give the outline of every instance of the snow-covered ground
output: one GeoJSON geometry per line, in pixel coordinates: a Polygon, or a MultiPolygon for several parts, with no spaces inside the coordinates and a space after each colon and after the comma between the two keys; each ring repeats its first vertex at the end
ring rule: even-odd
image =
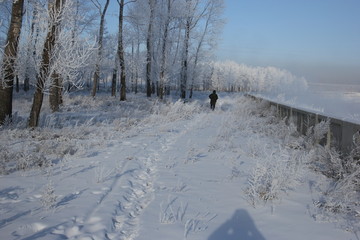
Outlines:
{"type": "Polygon", "coordinates": [[[307,168],[307,154],[299,145],[299,137],[293,134],[292,129],[273,118],[265,107],[239,94],[221,94],[215,111],[210,111],[206,94],[196,93],[195,99],[185,104],[179,101],[170,101],[166,104],[140,96],[128,95],[128,102],[121,102],[106,95],[101,95],[93,99],[87,96],[66,96],[66,105],[59,114],[43,116],[41,128],[34,130],[24,129],[26,113],[31,101],[16,99],[14,109],[18,126],[1,129],[0,144],[3,159],[1,167],[4,174],[0,176],[0,239],[125,239],[150,240],[154,239],[261,240],[294,240],[298,239],[349,240],[358,238],[344,222],[337,222],[335,217],[320,215],[314,204],[321,196],[324,187],[331,181],[307,168]],[[256,198],[256,178],[264,172],[271,172],[271,189],[267,189],[256,198]],[[26,159],[37,159],[38,166],[26,166],[26,159]],[[16,169],[33,168],[26,171],[16,169]]]}

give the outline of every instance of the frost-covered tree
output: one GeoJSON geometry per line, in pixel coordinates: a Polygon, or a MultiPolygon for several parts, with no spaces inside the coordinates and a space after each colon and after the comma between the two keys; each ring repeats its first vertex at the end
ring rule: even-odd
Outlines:
{"type": "Polygon", "coordinates": [[[164,14],[165,16],[164,15],[165,21],[164,19],[163,34],[162,40],[161,57],[160,74],[159,79],[160,77],[159,86],[159,99],[163,99],[164,95],[166,78],[167,58],[168,52],[167,54],[168,44],[168,39],[170,23],[172,19],[171,13],[172,7],[174,1],[172,0],[167,0],[166,3],[166,10],[164,14]]]}
{"type": "Polygon", "coordinates": [[[129,62],[129,68],[133,77],[133,89],[136,94],[138,91],[139,80],[140,82],[140,87],[142,87],[142,80],[145,79],[143,74],[142,67],[146,65],[146,54],[141,50],[144,45],[146,36],[147,27],[147,23],[149,18],[146,13],[148,12],[141,9],[148,9],[148,2],[143,0],[138,0],[128,8],[128,28],[127,35],[130,36],[130,40],[132,47],[131,59],[129,62]],[[147,7],[143,7],[144,4],[147,7]]]}
{"type": "Polygon", "coordinates": [[[210,56],[216,45],[216,38],[219,34],[219,23],[223,22],[221,15],[223,8],[223,1],[205,0],[139,0],[129,10],[131,22],[130,26],[134,29],[134,25],[139,34],[135,38],[137,43],[138,49],[145,49],[144,54],[138,54],[136,56],[138,62],[143,62],[144,55],[146,64],[145,74],[147,94],[149,96],[157,91],[157,95],[162,98],[165,90],[170,88],[180,90],[180,95],[185,97],[189,84],[201,78],[201,69],[209,60],[204,56],[210,56]],[[143,14],[137,14],[141,11],[143,14]]]}
{"type": "Polygon", "coordinates": [[[126,99],[126,73],[124,52],[123,33],[124,12],[124,7],[125,5],[124,0],[117,0],[119,5],[119,23],[118,30],[119,28],[118,35],[118,43],[117,56],[119,61],[120,69],[120,97],[120,101],[125,101],[126,99]]]}
{"type": "Polygon", "coordinates": [[[220,29],[224,22],[221,17],[224,7],[224,2],[217,0],[209,0],[204,3],[204,10],[201,17],[202,22],[199,27],[199,29],[195,37],[195,44],[193,56],[193,71],[191,75],[190,84],[190,93],[189,97],[191,98],[194,87],[198,76],[201,76],[201,68],[199,68],[200,62],[202,57],[205,57],[207,52],[212,49],[216,47],[217,37],[219,34],[220,29]]]}
{"type": "Polygon", "coordinates": [[[105,5],[103,8],[102,6],[98,0],[91,0],[99,11],[100,17],[99,31],[97,43],[98,47],[97,61],[95,67],[95,69],[93,77],[93,83],[91,96],[95,97],[97,90],[98,85],[100,76],[100,66],[102,57],[103,41],[104,32],[105,24],[105,17],[110,0],[106,0],[105,5]]]}
{"type": "Polygon", "coordinates": [[[150,97],[152,92],[151,83],[152,60],[153,56],[152,51],[153,46],[152,45],[153,41],[152,36],[153,38],[153,26],[154,18],[155,6],[156,0],[148,0],[150,12],[147,32],[146,43],[146,51],[147,49],[146,58],[146,87],[147,97],[150,97]]]}
{"type": "Polygon", "coordinates": [[[24,0],[14,0],[12,5],[11,22],[8,31],[5,49],[3,55],[0,76],[0,125],[5,121],[6,117],[12,117],[12,105],[13,89],[15,73],[15,62],[17,55],[20,35],[22,24],[23,8],[24,4],[24,0]]]}
{"type": "Polygon", "coordinates": [[[210,80],[211,82],[211,87],[224,91],[235,91],[258,92],[262,91],[267,92],[279,93],[283,92],[296,91],[307,88],[307,83],[304,78],[298,77],[285,70],[272,67],[251,67],[243,64],[239,64],[232,61],[227,61],[223,62],[212,62],[213,72],[210,80]]]}
{"type": "Polygon", "coordinates": [[[43,99],[45,93],[50,93],[50,97],[55,97],[59,100],[58,95],[59,95],[63,85],[67,84],[72,85],[77,85],[82,84],[81,73],[81,69],[85,66],[89,64],[89,58],[94,51],[93,43],[79,35],[74,35],[72,30],[73,24],[72,17],[74,13],[73,0],[66,1],[62,0],[51,0],[48,4],[47,14],[41,14],[46,16],[47,21],[46,36],[43,43],[41,58],[37,62],[37,80],[29,122],[29,127],[34,127],[38,126],[40,113],[42,105],[43,99]],[[60,77],[62,82],[58,81],[60,77]]]}
{"type": "Polygon", "coordinates": [[[54,55],[53,52],[55,46],[56,36],[58,33],[62,17],[62,11],[63,5],[66,1],[58,0],[50,1],[48,6],[49,10],[49,20],[48,31],[46,39],[43,50],[42,59],[42,63],[40,68],[40,72],[38,78],[31,111],[29,121],[29,127],[34,127],[38,126],[39,117],[43,101],[44,92],[43,92],[46,80],[51,75],[50,70],[50,63],[54,55]]]}

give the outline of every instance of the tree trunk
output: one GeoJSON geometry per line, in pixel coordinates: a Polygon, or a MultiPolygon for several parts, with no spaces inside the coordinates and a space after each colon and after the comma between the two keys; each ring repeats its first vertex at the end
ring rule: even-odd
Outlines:
{"type": "Polygon", "coordinates": [[[95,97],[97,91],[98,83],[99,85],[100,71],[100,67],[102,55],[103,42],[104,28],[105,20],[105,16],[110,0],[106,0],[105,6],[102,12],[101,11],[100,26],[98,40],[98,52],[97,61],[93,78],[92,94],[92,97],[95,97]]]}
{"type": "Polygon", "coordinates": [[[54,72],[51,77],[51,78],[53,82],[50,89],[50,93],[49,97],[50,107],[53,113],[54,112],[58,112],[60,108],[60,104],[62,103],[62,83],[60,75],[58,73],[54,72]]]}
{"type": "Polygon", "coordinates": [[[162,99],[163,99],[165,92],[165,81],[166,61],[167,54],[166,53],[167,49],[168,33],[170,22],[171,4],[171,0],[168,0],[167,3],[167,16],[164,28],[164,33],[162,47],[162,56],[160,70],[160,79],[159,94],[159,98],[162,99]]]}
{"type": "Polygon", "coordinates": [[[186,23],[186,26],[184,44],[184,50],[182,63],[180,88],[180,93],[181,93],[180,97],[183,99],[187,98],[186,97],[187,80],[188,66],[188,54],[189,50],[190,32],[191,21],[188,16],[186,23]]]}
{"type": "Polygon", "coordinates": [[[3,124],[7,116],[8,117],[12,118],[12,102],[13,94],[14,74],[14,70],[15,60],[17,56],[18,46],[22,23],[24,0],[13,0],[11,21],[7,36],[6,46],[4,51],[2,69],[3,75],[0,80],[0,124],[3,124]]]}
{"type": "Polygon", "coordinates": [[[152,55],[151,50],[152,52],[152,43],[151,45],[152,39],[152,27],[154,15],[154,0],[149,0],[150,12],[150,16],[148,28],[146,43],[147,50],[146,61],[146,83],[147,97],[151,97],[152,91],[151,81],[152,55]]]}
{"type": "Polygon", "coordinates": [[[214,10],[212,2],[208,2],[208,5],[204,7],[206,8],[204,9],[208,9],[209,12],[204,25],[204,29],[199,40],[199,42],[196,48],[195,57],[194,62],[193,73],[191,77],[190,90],[190,94],[189,98],[192,98],[195,82],[197,75],[197,69],[200,53],[202,46],[203,46],[205,37],[208,32],[208,28],[210,27],[210,19],[212,15],[214,10]]]}
{"type": "Polygon", "coordinates": [[[135,88],[135,80],[134,63],[134,55],[135,49],[134,51],[135,46],[133,45],[135,45],[134,40],[132,40],[131,49],[131,77],[130,75],[131,81],[131,91],[134,92],[135,88]]]}
{"type": "Polygon", "coordinates": [[[16,75],[16,91],[18,94],[19,90],[19,77],[20,76],[16,75]]]}
{"type": "Polygon", "coordinates": [[[49,25],[49,29],[47,35],[44,45],[42,57],[42,63],[40,69],[40,73],[37,80],[36,88],[33,100],[33,102],[30,114],[28,126],[31,127],[37,127],[39,122],[39,118],[44,96],[43,92],[46,80],[49,78],[50,70],[50,60],[53,53],[53,49],[55,45],[56,34],[60,23],[61,17],[60,13],[65,0],[57,0],[54,2],[49,2],[49,10],[52,14],[49,15],[54,16],[60,16],[60,19],[50,19],[49,25]]]}
{"type": "Polygon", "coordinates": [[[119,10],[119,26],[118,45],[118,55],[120,66],[120,71],[121,69],[120,76],[120,85],[121,83],[120,92],[120,101],[125,101],[126,99],[126,81],[125,62],[124,56],[123,37],[123,18],[124,4],[124,0],[120,0],[119,5],[120,5],[119,10]]]}
{"type": "MultiPolygon", "coordinates": [[[[135,83],[135,94],[139,93],[138,92],[138,87],[139,71],[139,64],[140,63],[136,62],[135,83]]],[[[141,60],[140,59],[140,37],[138,32],[137,45],[137,51],[136,49],[137,61],[141,60]]],[[[141,82],[141,87],[142,85],[142,80],[141,82]]],[[[139,33],[139,30],[138,31],[139,33]]]]}
{"type": "MultiPolygon", "coordinates": [[[[115,66],[113,70],[112,82],[111,87],[111,96],[116,96],[116,86],[117,70],[117,66],[115,66]]],[[[117,65],[116,63],[115,65],[117,65]]]]}
{"type": "MultiPolygon", "coordinates": [[[[27,62],[28,64],[32,56],[33,57],[35,58],[36,54],[35,47],[36,49],[36,43],[38,35],[38,30],[36,33],[35,39],[35,43],[33,46],[32,41],[29,42],[27,48],[27,62]]],[[[30,79],[29,75],[30,67],[31,66],[27,65],[24,79],[24,85],[23,87],[24,91],[28,91],[30,88],[30,79]]],[[[34,38],[36,20],[37,16],[37,8],[38,7],[34,6],[32,19],[31,26],[31,37],[34,38]]]]}

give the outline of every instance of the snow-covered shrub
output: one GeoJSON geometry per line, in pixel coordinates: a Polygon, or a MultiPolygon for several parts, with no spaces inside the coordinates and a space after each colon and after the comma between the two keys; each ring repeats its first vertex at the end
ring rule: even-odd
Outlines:
{"type": "Polygon", "coordinates": [[[96,183],[102,183],[108,179],[114,172],[114,170],[112,169],[106,169],[103,165],[99,165],[99,166],[95,168],[94,176],[95,178],[96,183]]]}
{"type": "MultiPolygon", "coordinates": [[[[359,202],[360,196],[360,175],[359,152],[358,150],[360,146],[354,142],[354,148],[350,155],[345,158],[341,158],[335,150],[326,150],[327,154],[328,163],[331,167],[331,170],[329,166],[321,168],[324,175],[333,180],[327,188],[323,190],[325,194],[320,199],[314,202],[317,209],[318,215],[331,221],[336,221],[339,225],[344,225],[347,230],[355,232],[360,231],[360,206],[359,202]]],[[[313,162],[311,166],[315,165],[313,162]]]]}
{"type": "Polygon", "coordinates": [[[40,154],[31,153],[25,154],[19,153],[15,155],[19,155],[21,156],[17,156],[17,165],[16,169],[18,170],[22,170],[24,171],[35,167],[48,167],[50,164],[44,155],[40,154]]]}
{"type": "Polygon", "coordinates": [[[34,153],[25,147],[18,151],[13,151],[4,147],[0,148],[0,174],[8,174],[20,170],[24,171],[33,168],[40,168],[47,167],[51,164],[46,157],[42,154],[38,154],[34,153]]]}
{"type": "Polygon", "coordinates": [[[4,147],[0,146],[0,173],[1,175],[9,173],[8,172],[8,168],[7,165],[9,161],[10,163],[11,157],[8,155],[10,155],[9,151],[4,147]]]}
{"type": "Polygon", "coordinates": [[[193,118],[194,114],[197,113],[201,112],[203,110],[201,106],[198,101],[184,102],[184,101],[180,99],[174,103],[168,102],[165,104],[159,104],[159,103],[153,106],[152,109],[153,116],[152,116],[154,121],[171,122],[178,120],[185,119],[189,119],[193,118]]]}
{"type": "Polygon", "coordinates": [[[278,151],[266,155],[265,158],[258,161],[248,177],[248,187],[244,190],[248,200],[253,207],[255,207],[260,203],[272,202],[281,199],[281,194],[286,192],[294,187],[298,184],[301,174],[301,165],[302,161],[299,160],[302,156],[296,153],[291,154],[287,149],[278,149],[278,151]]]}
{"type": "Polygon", "coordinates": [[[258,138],[253,137],[249,137],[245,148],[250,157],[256,158],[261,157],[263,157],[266,149],[266,144],[257,137],[258,138]]]}
{"type": "Polygon", "coordinates": [[[340,179],[344,176],[345,171],[343,163],[344,161],[336,150],[332,148],[329,149],[325,147],[319,146],[316,147],[311,150],[310,150],[308,159],[309,163],[309,167],[315,171],[321,173],[329,178],[336,179],[340,179]]]}
{"type": "Polygon", "coordinates": [[[40,199],[42,206],[47,210],[49,210],[55,207],[56,205],[57,199],[57,195],[55,194],[55,190],[52,181],[49,181],[47,185],[45,187],[42,192],[42,195],[40,199]]]}
{"type": "Polygon", "coordinates": [[[322,139],[324,139],[329,130],[330,126],[330,119],[329,119],[325,121],[322,121],[314,126],[309,127],[306,132],[304,144],[305,145],[307,149],[311,149],[320,143],[322,139]]]}

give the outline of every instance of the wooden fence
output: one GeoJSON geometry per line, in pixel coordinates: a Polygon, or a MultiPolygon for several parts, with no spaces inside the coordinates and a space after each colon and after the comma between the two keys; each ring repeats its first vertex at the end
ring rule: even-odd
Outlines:
{"type": "Polygon", "coordinates": [[[275,107],[278,116],[283,119],[286,118],[287,122],[290,123],[290,120],[297,128],[298,132],[305,134],[309,128],[314,126],[322,121],[330,120],[330,126],[326,137],[320,142],[328,147],[334,147],[338,150],[343,154],[346,155],[352,150],[353,146],[353,138],[354,134],[360,131],[360,125],[358,124],[331,117],[313,112],[310,110],[300,109],[289,106],[250,95],[247,95],[253,98],[263,100],[269,102],[271,106],[275,107]]]}

